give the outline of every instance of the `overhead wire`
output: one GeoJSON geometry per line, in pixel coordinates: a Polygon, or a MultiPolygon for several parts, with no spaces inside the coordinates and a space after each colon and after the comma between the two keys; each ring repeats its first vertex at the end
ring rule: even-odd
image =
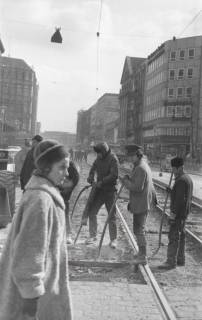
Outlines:
{"type": "Polygon", "coordinates": [[[191,24],[197,19],[200,14],[201,14],[202,10],[200,10],[192,19],[184,28],[182,31],[183,32],[180,32],[178,36],[180,37],[191,24]]]}
{"type": "Polygon", "coordinates": [[[97,38],[97,43],[96,60],[96,91],[100,90],[99,89],[99,71],[100,55],[100,32],[101,26],[102,14],[103,0],[100,0],[100,9],[99,13],[98,26],[96,34],[97,38]]]}

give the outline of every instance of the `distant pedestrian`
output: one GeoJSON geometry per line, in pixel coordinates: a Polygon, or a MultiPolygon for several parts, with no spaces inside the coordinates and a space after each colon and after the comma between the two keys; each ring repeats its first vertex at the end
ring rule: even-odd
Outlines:
{"type": "Polygon", "coordinates": [[[156,201],[156,195],[152,180],[152,173],[150,168],[145,158],[141,147],[137,145],[130,145],[126,147],[127,153],[129,159],[134,165],[131,176],[126,176],[121,180],[124,185],[130,192],[130,198],[128,206],[128,210],[133,214],[133,230],[136,237],[139,250],[138,254],[133,258],[135,263],[147,264],[147,246],[145,234],[145,228],[147,217],[152,205],[152,203],[156,201]]]}
{"type": "MultiPolygon", "coordinates": [[[[97,154],[97,157],[92,166],[90,170],[89,175],[87,181],[91,184],[94,182],[95,174],[97,175],[96,187],[97,189],[94,200],[92,202],[88,213],[89,219],[89,237],[86,242],[86,244],[91,244],[96,241],[97,231],[97,215],[99,210],[104,203],[106,208],[109,213],[116,196],[116,190],[118,175],[118,160],[116,156],[112,154],[110,149],[106,142],[97,144],[94,148],[94,150],[97,154]]],[[[109,229],[110,241],[109,245],[114,249],[117,245],[116,241],[117,237],[116,214],[116,209],[114,208],[112,212],[111,216],[109,220],[109,229]]],[[[82,223],[86,224],[87,217],[84,217],[82,223]]]]}
{"type": "Polygon", "coordinates": [[[18,178],[20,175],[21,170],[25,160],[27,154],[30,149],[31,146],[29,140],[27,139],[24,140],[24,144],[21,149],[21,150],[16,153],[18,154],[16,154],[14,159],[15,167],[15,173],[18,178]]]}
{"type": "Polygon", "coordinates": [[[73,158],[73,149],[71,148],[69,150],[70,158],[73,162],[74,159],[73,158]]]}
{"type": "Polygon", "coordinates": [[[79,179],[79,172],[76,167],[76,166],[73,161],[70,161],[68,169],[68,173],[63,183],[60,187],[61,194],[65,203],[65,208],[66,226],[67,240],[67,244],[72,244],[73,242],[71,236],[72,231],[71,226],[70,216],[69,207],[69,202],[72,192],[78,183],[79,179]]]}
{"type": "Polygon", "coordinates": [[[87,150],[86,150],[84,150],[84,159],[87,164],[88,152],[87,150]]]}
{"type": "Polygon", "coordinates": [[[32,146],[30,150],[28,151],[24,162],[20,173],[20,179],[21,189],[24,190],[26,185],[30,178],[35,168],[34,157],[34,151],[38,143],[42,141],[44,139],[39,135],[35,135],[32,139],[32,146]]]}
{"type": "Polygon", "coordinates": [[[171,165],[175,178],[175,182],[172,189],[167,191],[170,191],[171,200],[170,207],[170,215],[169,219],[170,223],[170,227],[168,237],[169,242],[167,252],[167,259],[165,263],[159,266],[159,269],[166,269],[168,270],[174,268],[178,265],[179,266],[185,266],[185,223],[188,216],[190,212],[191,205],[193,192],[193,183],[189,175],[185,173],[183,165],[184,163],[183,159],[179,157],[174,157],[176,158],[171,159],[171,165]]]}
{"type": "Polygon", "coordinates": [[[68,264],[66,240],[65,215],[64,213],[65,205],[58,188],[66,176],[69,162],[65,148],[56,141],[48,140],[44,140],[36,146],[35,155],[35,159],[36,169],[25,188],[18,211],[14,217],[0,261],[0,320],[23,320],[28,319],[51,320],[72,320],[72,311],[68,275],[68,264]]]}

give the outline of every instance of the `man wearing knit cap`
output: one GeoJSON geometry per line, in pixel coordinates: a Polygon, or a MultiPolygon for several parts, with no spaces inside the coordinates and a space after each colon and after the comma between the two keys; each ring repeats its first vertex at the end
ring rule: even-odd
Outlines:
{"type": "Polygon", "coordinates": [[[167,270],[175,268],[177,266],[185,266],[185,225],[186,219],[190,211],[191,204],[192,200],[193,188],[193,183],[189,175],[184,172],[184,160],[180,157],[176,157],[171,160],[172,171],[175,177],[175,182],[171,190],[170,219],[169,217],[170,224],[170,228],[168,236],[169,244],[168,242],[167,256],[167,260],[164,264],[159,266],[159,269],[163,269],[167,270]]]}
{"type": "Polygon", "coordinates": [[[133,215],[133,230],[136,237],[139,250],[138,254],[134,258],[134,264],[147,264],[146,247],[146,243],[145,230],[146,220],[151,207],[151,205],[154,199],[156,200],[156,194],[153,186],[151,169],[144,158],[143,151],[141,147],[137,145],[128,145],[126,147],[127,155],[129,159],[134,165],[131,176],[126,176],[121,180],[125,187],[129,190],[130,194],[130,200],[128,205],[128,209],[133,215]]]}
{"type": "MultiPolygon", "coordinates": [[[[106,142],[102,142],[94,146],[94,150],[97,154],[97,157],[92,166],[90,170],[89,175],[87,180],[91,185],[94,181],[94,177],[96,173],[97,177],[95,197],[91,204],[90,209],[88,213],[89,219],[89,231],[90,235],[85,244],[91,244],[96,241],[97,229],[97,214],[102,205],[105,204],[106,208],[109,213],[116,196],[116,188],[118,176],[118,160],[116,156],[112,154],[110,149],[106,142]]],[[[109,245],[114,249],[117,245],[116,240],[117,236],[116,217],[116,209],[114,208],[109,220],[109,229],[110,243],[109,245]]],[[[86,224],[87,217],[84,217],[82,224],[86,224]]]]}
{"type": "Polygon", "coordinates": [[[35,168],[34,157],[34,151],[37,145],[43,140],[42,136],[38,135],[35,135],[32,139],[32,146],[30,150],[28,151],[24,162],[20,173],[20,180],[21,188],[24,192],[25,186],[29,180],[35,168]]]}

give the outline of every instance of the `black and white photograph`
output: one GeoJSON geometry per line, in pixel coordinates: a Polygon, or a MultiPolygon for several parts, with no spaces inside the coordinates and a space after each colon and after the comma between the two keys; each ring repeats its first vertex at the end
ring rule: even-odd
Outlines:
{"type": "Polygon", "coordinates": [[[202,5],[201,1],[175,0],[166,1],[156,0],[0,0],[0,320],[202,320],[202,5]]]}

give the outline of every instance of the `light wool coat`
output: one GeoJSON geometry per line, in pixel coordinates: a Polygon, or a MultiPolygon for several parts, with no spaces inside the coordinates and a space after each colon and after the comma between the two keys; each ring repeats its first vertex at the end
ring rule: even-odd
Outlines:
{"type": "Polygon", "coordinates": [[[124,181],[124,184],[126,188],[130,191],[130,211],[134,214],[138,214],[146,212],[150,210],[153,198],[155,194],[155,191],[152,180],[152,175],[151,170],[149,166],[146,162],[145,160],[141,159],[137,165],[134,168],[131,175],[130,179],[124,181]]]}
{"type": "Polygon", "coordinates": [[[68,276],[68,264],[66,242],[65,217],[64,212],[65,206],[58,189],[53,186],[47,179],[33,175],[26,187],[26,190],[22,197],[18,212],[14,216],[4,249],[3,253],[0,259],[0,320],[23,320],[22,311],[22,298],[32,298],[39,297],[38,304],[38,311],[37,315],[39,320],[72,320],[69,283],[68,276]]]}

